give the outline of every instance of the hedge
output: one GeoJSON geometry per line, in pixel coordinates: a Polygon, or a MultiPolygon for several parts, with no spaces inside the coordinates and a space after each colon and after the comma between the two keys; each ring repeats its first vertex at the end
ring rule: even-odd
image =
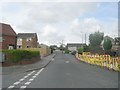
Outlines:
{"type": "Polygon", "coordinates": [[[40,56],[39,51],[35,51],[21,50],[4,50],[1,52],[5,53],[6,57],[6,60],[4,61],[13,62],[18,62],[22,60],[23,59],[29,59],[29,60],[33,57],[39,56],[39,54],[40,56]]]}

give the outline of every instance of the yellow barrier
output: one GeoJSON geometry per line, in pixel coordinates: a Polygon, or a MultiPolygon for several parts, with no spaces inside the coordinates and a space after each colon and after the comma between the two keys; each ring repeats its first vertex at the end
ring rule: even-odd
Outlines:
{"type": "Polygon", "coordinates": [[[120,63],[120,58],[116,57],[117,58],[113,58],[113,69],[116,71],[120,71],[120,65],[119,67],[120,63]]]}
{"type": "Polygon", "coordinates": [[[120,57],[111,58],[110,55],[91,55],[90,52],[84,52],[83,55],[81,55],[77,53],[76,56],[77,59],[90,64],[97,65],[101,67],[104,67],[109,69],[110,70],[120,71],[120,57]]]}

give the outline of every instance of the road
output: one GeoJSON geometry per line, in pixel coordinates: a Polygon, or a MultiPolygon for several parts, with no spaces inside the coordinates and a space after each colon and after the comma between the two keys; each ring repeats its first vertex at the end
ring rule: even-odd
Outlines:
{"type": "Polygon", "coordinates": [[[56,55],[55,57],[51,59],[51,61],[46,67],[39,70],[36,70],[24,73],[13,75],[15,74],[9,75],[3,75],[3,88],[118,88],[118,73],[114,71],[110,71],[106,69],[101,68],[97,66],[89,65],[89,64],[78,61],[73,55],[68,54],[64,54],[58,51],[57,53],[56,51],[56,55]],[[8,80],[8,82],[4,82],[4,80],[8,80]]]}

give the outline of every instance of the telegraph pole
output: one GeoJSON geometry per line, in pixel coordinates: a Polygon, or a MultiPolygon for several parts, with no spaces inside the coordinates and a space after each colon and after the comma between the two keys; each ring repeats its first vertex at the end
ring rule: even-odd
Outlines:
{"type": "Polygon", "coordinates": [[[60,43],[61,44],[62,54],[63,52],[63,47],[64,43],[63,45],[63,39],[60,43]]]}

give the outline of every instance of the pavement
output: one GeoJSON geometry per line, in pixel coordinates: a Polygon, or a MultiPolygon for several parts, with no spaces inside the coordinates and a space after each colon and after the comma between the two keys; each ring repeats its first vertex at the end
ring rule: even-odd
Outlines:
{"type": "Polygon", "coordinates": [[[51,55],[41,58],[42,59],[32,64],[24,65],[19,65],[6,67],[2,67],[2,72],[0,72],[0,75],[6,75],[18,73],[27,72],[37,69],[39,69],[46,66],[49,62],[50,64],[51,59],[55,56],[55,54],[51,54],[51,55]]]}
{"type": "MultiPolygon", "coordinates": [[[[49,64],[48,64],[44,67],[40,68],[41,64],[42,63],[32,65],[37,67],[33,69],[32,70],[28,68],[26,72],[22,73],[12,73],[7,75],[3,75],[2,80],[3,80],[2,84],[3,90],[7,90],[7,88],[12,89],[18,90],[17,88],[25,89],[26,88],[30,89],[31,88],[118,88],[118,72],[112,71],[107,70],[96,66],[87,64],[88,63],[79,62],[75,57],[75,56],[68,54],[64,54],[59,51],[58,50],[55,54],[55,58],[54,55],[48,56],[49,57],[45,60],[49,59],[49,64]],[[36,66],[37,65],[39,66],[36,66]]],[[[43,61],[45,61],[44,59],[43,61]]]]}

